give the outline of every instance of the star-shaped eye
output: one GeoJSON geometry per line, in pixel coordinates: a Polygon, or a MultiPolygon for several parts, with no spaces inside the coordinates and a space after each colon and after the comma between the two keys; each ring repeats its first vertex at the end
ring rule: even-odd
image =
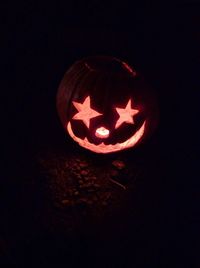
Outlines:
{"type": "Polygon", "coordinates": [[[115,128],[116,129],[122,125],[123,123],[127,123],[134,124],[133,116],[137,114],[139,111],[140,110],[132,109],[131,106],[131,99],[129,99],[128,102],[124,108],[119,108],[117,107],[115,108],[118,114],[119,114],[119,118],[116,123],[115,128]]]}
{"type": "Polygon", "coordinates": [[[91,108],[90,101],[90,96],[87,96],[83,103],[81,103],[73,101],[73,104],[78,111],[79,112],[75,114],[72,119],[78,120],[82,120],[85,125],[89,128],[90,124],[90,120],[95,117],[102,115],[103,114],[99,113],[93,109],[91,108]]]}

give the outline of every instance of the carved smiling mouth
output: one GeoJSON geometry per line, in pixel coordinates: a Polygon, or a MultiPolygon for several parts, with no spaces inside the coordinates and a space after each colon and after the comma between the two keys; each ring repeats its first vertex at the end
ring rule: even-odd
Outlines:
{"type": "Polygon", "coordinates": [[[71,125],[71,124],[69,121],[66,127],[70,136],[77,142],[79,143],[79,145],[94,152],[99,153],[110,153],[123,150],[134,146],[141,138],[144,134],[146,122],[145,120],[144,122],[140,128],[127,140],[123,142],[114,144],[110,144],[108,145],[103,142],[97,145],[93,144],[94,143],[89,142],[87,138],[82,139],[76,136],[73,131],[71,125]]]}

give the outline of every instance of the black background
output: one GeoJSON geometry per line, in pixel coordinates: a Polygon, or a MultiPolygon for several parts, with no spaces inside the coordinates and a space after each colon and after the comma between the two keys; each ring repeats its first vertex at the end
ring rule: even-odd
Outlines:
{"type": "Polygon", "coordinates": [[[33,242],[31,247],[25,251],[30,222],[37,222],[31,208],[26,207],[28,196],[26,188],[34,168],[35,155],[45,148],[54,148],[61,145],[65,139],[63,131],[56,114],[55,99],[57,88],[67,68],[77,60],[86,56],[100,54],[115,56],[128,62],[143,74],[157,92],[160,108],[160,123],[153,142],[149,146],[147,155],[151,157],[150,164],[154,165],[153,159],[157,157],[161,159],[162,166],[159,179],[154,180],[154,173],[150,174],[149,181],[153,181],[152,194],[142,201],[147,205],[143,223],[138,236],[136,230],[132,230],[130,241],[125,242],[120,253],[115,254],[111,247],[102,257],[101,253],[85,257],[84,245],[73,245],[74,252],[73,259],[81,259],[78,266],[97,267],[101,258],[101,267],[136,267],[146,266],[155,267],[198,267],[199,248],[198,229],[199,184],[197,172],[199,145],[199,116],[198,112],[199,100],[199,49],[200,45],[199,26],[199,4],[184,2],[178,4],[148,5],[124,3],[92,1],[79,3],[67,1],[64,5],[59,2],[45,4],[26,1],[24,3],[6,4],[3,11],[4,30],[2,34],[2,50],[3,76],[1,88],[1,106],[3,110],[3,121],[1,122],[3,162],[1,185],[0,255],[3,263],[29,267],[54,263],[61,266],[70,267],[69,256],[64,254],[63,248],[66,241],[58,235],[53,238],[45,235],[37,234],[37,229],[32,223],[33,242]],[[159,204],[148,206],[153,196],[159,194],[159,204]],[[133,240],[137,235],[137,243],[133,240]],[[41,245],[39,250],[35,250],[41,245]]]}

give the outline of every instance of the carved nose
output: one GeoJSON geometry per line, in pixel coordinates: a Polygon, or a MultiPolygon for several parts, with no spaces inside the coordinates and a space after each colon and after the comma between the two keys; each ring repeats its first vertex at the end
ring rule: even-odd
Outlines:
{"type": "Polygon", "coordinates": [[[95,132],[95,136],[99,138],[104,139],[108,137],[109,137],[109,135],[110,131],[104,127],[100,127],[98,128],[97,128],[95,132]]]}

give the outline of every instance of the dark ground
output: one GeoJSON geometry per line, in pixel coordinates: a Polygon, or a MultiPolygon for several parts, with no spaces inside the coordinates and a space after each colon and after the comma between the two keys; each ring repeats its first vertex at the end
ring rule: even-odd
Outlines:
{"type": "MultiPolygon", "coordinates": [[[[199,267],[199,178],[197,174],[199,147],[199,116],[198,112],[199,100],[199,49],[200,45],[199,26],[199,7],[198,3],[156,6],[133,6],[114,3],[106,6],[95,1],[86,6],[84,3],[77,8],[77,3],[57,6],[25,2],[5,6],[2,59],[3,67],[2,94],[3,120],[1,124],[3,156],[0,195],[0,264],[16,267],[185,267],[199,267]],[[65,135],[57,116],[55,106],[55,96],[59,83],[67,68],[76,60],[87,55],[104,54],[116,56],[127,61],[142,73],[157,92],[160,108],[160,124],[152,139],[142,146],[134,150],[108,157],[95,156],[95,164],[91,160],[94,156],[84,150],[79,148],[65,135]],[[68,193],[64,180],[66,164],[79,160],[90,163],[88,168],[100,185],[101,190],[93,189],[93,194],[88,197],[83,190],[80,199],[86,200],[81,203],[78,198],[68,193]],[[117,180],[126,185],[126,190],[106,179],[98,170],[106,166],[108,175],[116,169],[112,164],[116,159],[125,162],[125,169],[119,172],[117,180]],[[106,194],[112,198],[106,202],[106,194]]],[[[72,186],[74,192],[80,191],[80,185],[72,186]]]]}

